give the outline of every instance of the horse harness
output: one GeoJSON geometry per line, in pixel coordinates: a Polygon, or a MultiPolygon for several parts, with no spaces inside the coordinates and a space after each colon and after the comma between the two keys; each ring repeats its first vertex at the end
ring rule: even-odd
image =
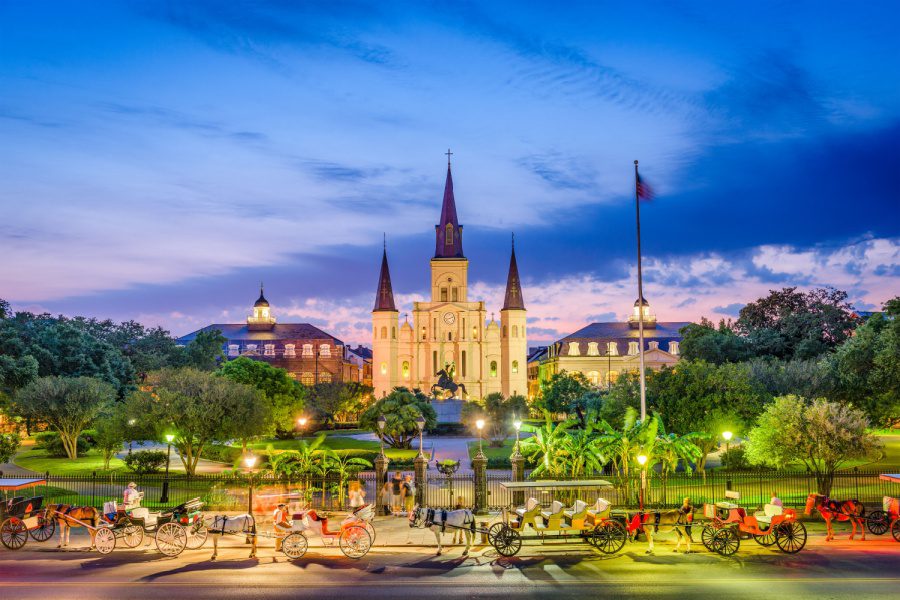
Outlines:
{"type": "MultiPolygon", "coordinates": [[[[440,533],[444,535],[447,525],[448,510],[444,509],[427,508],[423,526],[426,528],[431,527],[435,525],[435,517],[440,516],[440,533]]],[[[475,520],[473,515],[471,521],[464,521],[463,525],[468,524],[470,530],[474,532],[475,528],[475,520]]],[[[458,529],[463,529],[465,528],[450,525],[451,528],[458,529]]]]}

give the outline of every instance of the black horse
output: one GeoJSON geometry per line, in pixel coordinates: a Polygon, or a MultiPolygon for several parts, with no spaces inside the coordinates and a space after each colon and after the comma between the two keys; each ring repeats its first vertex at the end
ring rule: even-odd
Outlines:
{"type": "Polygon", "coordinates": [[[446,367],[435,374],[438,376],[438,382],[431,387],[431,392],[434,397],[443,397],[446,392],[450,392],[452,397],[456,397],[457,390],[461,390],[464,398],[467,396],[467,391],[463,383],[458,384],[454,382],[452,376],[446,367]]]}

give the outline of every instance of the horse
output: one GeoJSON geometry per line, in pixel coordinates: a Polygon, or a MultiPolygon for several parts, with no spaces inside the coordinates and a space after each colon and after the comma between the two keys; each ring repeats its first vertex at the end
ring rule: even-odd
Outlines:
{"type": "Polygon", "coordinates": [[[837,501],[818,493],[810,493],[807,499],[804,514],[808,515],[812,513],[813,508],[817,509],[820,514],[825,521],[827,530],[826,541],[834,540],[834,533],[832,525],[832,520],[843,521],[850,521],[852,530],[849,540],[854,540],[858,524],[862,535],[861,540],[865,541],[865,530],[863,517],[865,513],[865,506],[856,499],[851,500],[837,501]]]}
{"type": "Polygon", "coordinates": [[[219,538],[227,534],[245,534],[250,541],[251,545],[251,551],[249,558],[257,558],[257,531],[255,519],[252,515],[246,514],[233,516],[221,515],[208,517],[204,520],[204,524],[208,530],[213,541],[213,553],[209,560],[216,560],[218,553],[218,542],[219,538]]]}
{"type": "Polygon", "coordinates": [[[410,514],[409,521],[410,528],[430,528],[434,534],[438,548],[436,555],[442,555],[441,535],[448,526],[453,530],[460,530],[464,533],[466,547],[462,555],[467,556],[474,539],[475,517],[472,511],[467,509],[460,509],[452,511],[423,507],[416,505],[410,514]]]}
{"type": "Polygon", "coordinates": [[[676,546],[672,551],[677,553],[680,548],[682,541],[686,539],[687,548],[686,553],[691,553],[692,538],[689,532],[681,530],[690,527],[692,520],[692,515],[678,509],[674,510],[647,512],[642,512],[635,515],[628,524],[627,530],[634,537],[640,532],[645,532],[649,545],[646,553],[651,555],[654,551],[654,535],[658,533],[668,533],[674,531],[678,538],[676,546]]]}
{"type": "Polygon", "coordinates": [[[439,391],[444,392],[449,391],[455,398],[457,390],[461,390],[464,398],[468,395],[465,385],[461,383],[458,384],[454,382],[451,374],[449,373],[447,367],[437,372],[436,374],[439,378],[437,383],[432,386],[431,391],[432,395],[437,397],[439,391]]]}
{"type": "Polygon", "coordinates": [[[70,528],[87,526],[91,540],[90,549],[94,549],[94,541],[96,530],[100,523],[101,515],[99,510],[90,506],[79,506],[64,504],[49,504],[46,509],[46,518],[56,520],[59,527],[60,538],[58,548],[68,547],[70,537],[70,528]]]}

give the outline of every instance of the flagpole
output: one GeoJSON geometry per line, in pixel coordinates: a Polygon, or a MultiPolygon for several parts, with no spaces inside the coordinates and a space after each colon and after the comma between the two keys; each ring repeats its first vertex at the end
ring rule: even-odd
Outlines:
{"type": "Polygon", "coordinates": [[[637,271],[638,281],[639,345],[640,367],[640,397],[641,419],[642,423],[646,421],[646,398],[645,375],[644,346],[644,321],[642,283],[641,246],[640,221],[640,200],[638,166],[638,160],[634,160],[635,172],[635,189],[636,211],[637,247],[637,271]]]}

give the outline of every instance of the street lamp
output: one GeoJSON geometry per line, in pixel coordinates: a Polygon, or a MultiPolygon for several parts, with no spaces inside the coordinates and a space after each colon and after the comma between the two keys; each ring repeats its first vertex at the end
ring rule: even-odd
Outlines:
{"type": "Polygon", "coordinates": [[[648,460],[647,456],[643,454],[637,455],[637,460],[641,468],[641,487],[639,500],[640,508],[641,512],[643,512],[644,506],[644,497],[646,485],[646,471],[645,466],[648,460]]]}
{"type": "Polygon", "coordinates": [[[307,424],[308,420],[306,417],[300,417],[297,422],[298,423],[299,431],[302,438],[303,434],[303,433],[307,424]]]}
{"type": "Polygon", "coordinates": [[[165,438],[167,442],[167,455],[165,475],[160,499],[160,503],[165,505],[169,500],[168,496],[169,484],[169,471],[170,467],[171,445],[175,437],[173,434],[165,434],[165,438]]]}
{"type": "Polygon", "coordinates": [[[415,421],[416,424],[419,431],[420,437],[419,452],[418,457],[424,457],[423,446],[423,434],[426,422],[425,418],[421,414],[415,421]]]}
{"type": "Polygon", "coordinates": [[[483,452],[482,437],[482,431],[485,425],[485,419],[476,419],[476,427],[478,431],[479,441],[479,451],[478,456],[484,458],[483,452]]]}
{"type": "MultiPolygon", "coordinates": [[[[721,434],[726,443],[726,449],[725,456],[727,457],[728,452],[730,448],[730,441],[733,435],[731,431],[725,431],[721,434]]],[[[725,462],[720,460],[720,462],[725,462]]]]}
{"type": "Polygon", "coordinates": [[[513,423],[514,428],[516,433],[516,439],[515,446],[514,455],[520,455],[520,430],[522,425],[522,421],[520,419],[516,418],[513,423]]]}
{"type": "MultiPolygon", "coordinates": [[[[133,427],[136,423],[136,419],[132,418],[127,421],[127,426],[128,424],[129,428],[133,427]]],[[[129,439],[129,444],[128,453],[129,457],[132,454],[133,440],[134,439],[129,439]]],[[[132,438],[133,434],[129,432],[129,436],[132,438]]]]}
{"type": "Polygon", "coordinates": [[[257,461],[257,457],[251,453],[248,453],[244,458],[244,463],[250,475],[249,480],[250,480],[248,502],[248,512],[252,517],[253,511],[253,485],[254,487],[253,469],[257,461]]]}
{"type": "Polygon", "coordinates": [[[380,441],[381,457],[385,459],[384,446],[384,431],[387,421],[383,414],[377,418],[377,426],[380,433],[379,437],[380,441]]]}

